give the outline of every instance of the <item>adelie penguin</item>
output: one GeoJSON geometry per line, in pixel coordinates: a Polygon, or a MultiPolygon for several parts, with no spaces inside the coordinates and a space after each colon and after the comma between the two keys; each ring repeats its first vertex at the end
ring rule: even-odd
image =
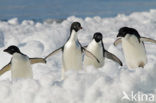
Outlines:
{"type": "Polygon", "coordinates": [[[99,68],[103,66],[104,64],[105,57],[112,60],[116,62],[121,66],[122,66],[122,63],[119,58],[115,56],[115,55],[111,53],[106,50],[105,51],[104,45],[102,40],[103,38],[102,34],[100,32],[96,32],[94,35],[92,40],[89,44],[86,49],[96,56],[100,62],[101,63],[99,63],[92,59],[87,57],[86,55],[84,58],[84,64],[85,68],[88,66],[94,66],[95,68],[99,68]]]}
{"type": "Polygon", "coordinates": [[[123,27],[119,29],[119,32],[117,36],[117,40],[114,43],[115,46],[119,44],[120,43],[122,43],[122,46],[126,62],[129,68],[136,68],[140,67],[144,68],[144,67],[147,62],[146,52],[145,49],[144,42],[149,42],[156,43],[156,40],[154,40],[150,38],[145,37],[141,37],[137,30],[133,28],[125,27],[123,27]]]}
{"type": "Polygon", "coordinates": [[[77,32],[82,29],[81,24],[78,22],[74,22],[71,24],[70,31],[70,36],[69,38],[64,45],[51,53],[46,57],[46,59],[54,54],[60,52],[58,51],[62,51],[62,62],[63,66],[62,71],[62,79],[64,79],[64,72],[70,70],[81,70],[82,68],[82,53],[84,52],[85,54],[93,59],[95,59],[99,64],[99,60],[91,53],[87,50],[81,46],[80,41],[79,43],[77,32]]]}
{"type": "Polygon", "coordinates": [[[19,48],[13,45],[11,46],[10,46],[6,49],[3,51],[6,52],[12,55],[12,58],[10,62],[4,67],[0,70],[0,75],[1,75],[6,72],[10,70],[11,68],[11,74],[12,80],[21,79],[29,78],[33,78],[33,74],[31,66],[31,64],[40,63],[46,63],[45,59],[43,58],[30,58],[26,55],[22,53],[21,52],[19,48]]]}

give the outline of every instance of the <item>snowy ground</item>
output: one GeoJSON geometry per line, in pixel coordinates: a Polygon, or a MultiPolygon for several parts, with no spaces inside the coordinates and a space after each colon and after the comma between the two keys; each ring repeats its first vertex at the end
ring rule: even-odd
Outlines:
{"type": "Polygon", "coordinates": [[[151,43],[145,43],[148,58],[148,62],[144,69],[140,68],[133,70],[128,69],[125,63],[122,51],[121,46],[115,47],[112,45],[115,39],[119,28],[123,26],[129,26],[137,29],[142,36],[150,37],[151,38],[156,39],[156,10],[150,10],[149,12],[133,13],[130,16],[120,15],[114,18],[102,18],[98,17],[90,18],[88,17],[84,19],[73,17],[69,17],[61,23],[46,23],[48,22],[40,23],[35,23],[32,21],[24,21],[20,24],[16,18],[12,19],[7,22],[0,22],[0,66],[1,68],[5,65],[10,61],[11,56],[3,52],[3,49],[8,47],[10,45],[17,45],[21,50],[24,53],[31,57],[43,57],[52,51],[59,47],[63,45],[67,39],[69,35],[69,31],[70,25],[73,21],[79,21],[84,29],[79,32],[79,39],[83,46],[87,44],[91,41],[94,32],[101,32],[104,38],[103,41],[106,49],[115,54],[121,59],[124,65],[125,66],[121,67],[117,64],[111,61],[106,59],[104,67],[97,70],[91,67],[88,68],[84,71],[75,72],[71,71],[68,72],[68,77],[63,81],[60,80],[61,70],[61,53],[48,59],[47,64],[37,64],[33,65],[34,79],[30,80],[21,80],[14,82],[10,82],[10,72],[6,73],[0,77],[0,103],[135,103],[139,103],[139,93],[144,94],[153,94],[155,97],[153,102],[145,101],[140,103],[155,103],[156,101],[156,45],[151,43]],[[127,100],[120,100],[123,96],[123,92],[126,92],[129,96],[133,92],[138,93],[136,102],[127,100]]]}

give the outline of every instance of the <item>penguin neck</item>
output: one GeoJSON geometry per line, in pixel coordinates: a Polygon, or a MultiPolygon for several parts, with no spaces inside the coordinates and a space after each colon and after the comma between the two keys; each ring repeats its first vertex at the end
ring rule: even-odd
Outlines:
{"type": "Polygon", "coordinates": [[[125,39],[129,41],[133,40],[134,42],[134,40],[139,42],[140,44],[140,37],[136,36],[138,35],[133,35],[127,34],[125,37],[125,39]]]}
{"type": "MultiPolygon", "coordinates": [[[[101,41],[97,43],[98,47],[101,47],[103,51],[103,58],[104,56],[104,52],[105,50],[104,45],[102,39],[101,41]]],[[[95,40],[94,39],[94,41],[95,41],[95,40]]]]}
{"type": "Polygon", "coordinates": [[[87,48],[89,49],[98,50],[101,48],[102,48],[102,44],[100,40],[100,42],[96,42],[94,39],[91,41],[91,44],[90,42],[87,48]]]}
{"type": "Polygon", "coordinates": [[[97,46],[95,47],[102,46],[102,42],[101,41],[97,42],[96,43],[95,39],[92,40],[92,45],[97,46]]]}
{"type": "Polygon", "coordinates": [[[77,32],[74,30],[72,30],[70,34],[70,36],[69,40],[73,41],[77,41],[78,39],[77,32]]]}
{"type": "Polygon", "coordinates": [[[21,55],[25,56],[26,55],[20,52],[17,52],[12,55],[14,56],[21,55]]]}

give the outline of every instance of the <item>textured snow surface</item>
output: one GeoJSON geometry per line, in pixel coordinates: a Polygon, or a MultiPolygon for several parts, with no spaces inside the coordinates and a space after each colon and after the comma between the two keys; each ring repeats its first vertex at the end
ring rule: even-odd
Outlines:
{"type": "MultiPolygon", "coordinates": [[[[92,67],[89,67],[85,70],[77,72],[71,71],[67,72],[68,77],[63,81],[61,81],[61,52],[55,56],[53,56],[47,60],[47,64],[37,64],[33,65],[33,69],[34,79],[30,80],[19,80],[14,82],[10,81],[10,72],[6,73],[0,77],[0,103],[137,103],[138,101],[134,102],[127,100],[120,100],[123,96],[123,91],[129,94],[133,91],[137,93],[138,92],[149,94],[152,94],[156,97],[156,45],[151,43],[145,43],[148,61],[144,69],[142,68],[133,69],[133,70],[127,68],[124,58],[121,46],[116,47],[112,46],[115,39],[119,28],[123,26],[127,26],[132,27],[137,29],[141,36],[144,36],[156,39],[156,10],[150,10],[149,12],[133,13],[131,15],[127,16],[119,14],[116,18],[104,18],[96,17],[92,18],[88,17],[84,19],[73,17],[69,17],[61,23],[48,23],[46,22],[42,23],[30,21],[24,21],[21,23],[18,22],[17,18],[12,19],[7,22],[0,22],[0,66],[1,68],[7,64],[10,61],[11,57],[9,54],[3,52],[4,49],[13,44],[18,46],[24,54],[26,54],[31,57],[43,57],[47,55],[47,54],[63,45],[69,37],[69,30],[70,26],[73,21],[78,21],[82,24],[83,30],[80,31],[78,35],[80,43],[83,45],[87,45],[91,41],[92,37],[95,32],[101,32],[103,35],[103,41],[106,49],[111,52],[118,56],[123,62],[124,66],[122,67],[110,60],[106,59],[104,67],[97,70],[92,67]]],[[[145,101],[140,103],[156,103],[156,99],[155,97],[155,102],[151,102],[145,101]]]]}

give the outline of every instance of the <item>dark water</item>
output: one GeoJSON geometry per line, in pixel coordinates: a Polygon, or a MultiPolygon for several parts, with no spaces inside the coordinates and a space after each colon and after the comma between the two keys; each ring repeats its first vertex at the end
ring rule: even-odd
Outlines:
{"type": "Polygon", "coordinates": [[[27,19],[33,20],[36,21],[42,21],[50,18],[57,19],[64,19],[70,16],[75,16],[84,18],[89,16],[90,17],[96,16],[105,17],[113,17],[120,13],[123,13],[127,15],[135,11],[147,11],[151,9],[156,9],[156,0],[0,0],[0,20],[7,20],[16,17],[21,21],[27,19]]]}

